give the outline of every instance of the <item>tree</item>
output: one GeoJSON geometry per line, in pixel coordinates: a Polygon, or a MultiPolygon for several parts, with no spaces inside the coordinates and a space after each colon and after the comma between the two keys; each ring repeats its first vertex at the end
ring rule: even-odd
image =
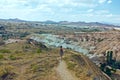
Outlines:
{"type": "Polygon", "coordinates": [[[113,61],[112,56],[113,58],[113,51],[108,51],[107,54],[107,63],[108,65],[112,65],[113,61]]]}
{"type": "Polygon", "coordinates": [[[101,62],[100,68],[103,72],[105,70],[106,64],[104,63],[102,64],[101,62]]]}
{"type": "Polygon", "coordinates": [[[105,73],[109,76],[111,76],[111,69],[108,67],[106,67],[105,73]]]}

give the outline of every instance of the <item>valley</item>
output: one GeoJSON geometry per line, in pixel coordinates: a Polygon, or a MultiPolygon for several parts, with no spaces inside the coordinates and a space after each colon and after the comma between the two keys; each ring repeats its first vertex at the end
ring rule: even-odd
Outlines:
{"type": "Polygon", "coordinates": [[[120,32],[117,28],[116,30],[115,28],[120,26],[109,25],[97,23],[74,22],[67,22],[63,21],[59,22],[53,22],[49,21],[43,22],[21,21],[8,20],[4,20],[0,22],[0,54],[0,80],[66,80],[62,78],[61,79],[61,74],[60,70],[62,66],[66,71],[66,75],[67,74],[72,77],[76,78],[75,80],[116,80],[114,79],[119,80],[120,78],[120,71],[119,73],[120,65],[120,32]],[[64,55],[63,62],[60,62],[59,51],[59,46],[63,46],[64,51],[64,55]],[[72,73],[74,74],[71,76],[71,72],[72,73]]]}

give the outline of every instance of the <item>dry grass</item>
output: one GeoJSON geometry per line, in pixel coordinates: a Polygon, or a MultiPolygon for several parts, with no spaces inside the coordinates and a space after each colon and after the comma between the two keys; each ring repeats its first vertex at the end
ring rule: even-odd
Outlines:
{"type": "Polygon", "coordinates": [[[12,80],[14,76],[15,77],[16,76],[13,70],[14,66],[10,65],[1,65],[0,68],[0,80],[6,80],[4,79],[12,80]]]}
{"type": "MultiPolygon", "coordinates": [[[[23,42],[14,43],[3,46],[0,47],[0,49],[6,49],[10,51],[10,53],[2,53],[0,54],[4,57],[0,59],[0,78],[4,78],[7,80],[60,80],[59,76],[55,73],[54,69],[58,64],[59,53],[59,49],[53,48],[55,49],[43,50],[40,47],[41,52],[38,53],[38,49],[40,49],[36,46],[34,46],[25,42],[26,41],[21,41],[23,42]]],[[[103,78],[103,80],[108,80],[104,78],[101,72],[98,67],[95,66],[89,59],[82,55],[79,55],[73,54],[73,52],[69,50],[66,50],[65,52],[64,59],[66,62],[68,66],[68,69],[76,76],[82,80],[92,80],[96,77],[100,78],[98,77],[102,76],[103,78]]],[[[3,79],[0,79],[1,80],[3,79]]]]}
{"type": "MultiPolygon", "coordinates": [[[[53,53],[58,51],[51,50],[47,51],[40,49],[43,51],[38,53],[38,50],[39,48],[30,44],[29,44],[24,41],[22,42],[15,43],[4,45],[6,46],[1,46],[0,49],[6,49],[10,51],[10,53],[1,53],[2,57],[1,56],[0,66],[1,64],[0,69],[0,80],[4,76],[5,79],[10,80],[11,80],[8,76],[12,77],[12,80],[47,80],[46,77],[48,77],[53,74],[50,73],[53,72],[53,68],[58,64],[58,59],[57,61],[58,54],[53,53]]],[[[52,75],[51,78],[53,78],[52,75]]],[[[55,80],[57,80],[56,78],[55,80]]]]}
{"type": "Polygon", "coordinates": [[[95,78],[100,79],[102,76],[102,80],[108,80],[102,73],[98,67],[94,64],[91,62],[93,61],[91,61],[85,56],[79,53],[80,54],[73,54],[76,52],[72,52],[68,51],[66,57],[63,59],[66,61],[68,68],[68,70],[69,68],[71,72],[81,80],[94,80],[95,78]]]}

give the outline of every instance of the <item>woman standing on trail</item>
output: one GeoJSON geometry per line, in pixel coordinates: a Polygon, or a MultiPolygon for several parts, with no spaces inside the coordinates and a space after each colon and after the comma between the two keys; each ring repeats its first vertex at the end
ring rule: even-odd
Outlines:
{"type": "Polygon", "coordinates": [[[60,53],[59,53],[62,61],[62,57],[64,53],[63,50],[62,46],[60,46],[60,53]]]}

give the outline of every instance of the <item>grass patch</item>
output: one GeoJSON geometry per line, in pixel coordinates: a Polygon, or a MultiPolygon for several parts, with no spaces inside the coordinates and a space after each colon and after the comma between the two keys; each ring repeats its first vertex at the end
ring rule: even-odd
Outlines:
{"type": "Polygon", "coordinates": [[[23,51],[16,50],[16,51],[13,52],[17,54],[19,53],[22,53],[23,51]]]}
{"type": "Polygon", "coordinates": [[[43,51],[41,49],[36,49],[38,50],[35,52],[40,53],[43,51]]]}
{"type": "Polygon", "coordinates": [[[0,55],[0,59],[3,59],[4,57],[1,53],[0,55]]]}
{"type": "MultiPolygon", "coordinates": [[[[48,51],[47,51],[44,49],[37,46],[34,46],[30,44],[28,44],[24,42],[19,42],[21,43],[17,42],[19,43],[8,44],[4,46],[1,47],[1,49],[7,49],[11,50],[11,53],[9,54],[4,54],[0,53],[2,57],[0,58],[6,58],[3,60],[1,60],[0,67],[2,66],[6,66],[11,65],[15,68],[14,69],[6,68],[0,69],[0,72],[1,76],[5,76],[5,79],[7,80],[9,80],[8,78],[6,79],[6,77],[12,76],[12,79],[11,80],[18,79],[21,74],[25,76],[26,77],[21,79],[26,80],[30,79],[34,80],[37,80],[38,78],[42,80],[46,80],[42,77],[45,77],[51,74],[54,67],[57,66],[58,62],[57,58],[59,54],[58,53],[57,49],[54,50],[52,49],[48,51]],[[24,71],[24,73],[20,73],[21,69],[25,70],[24,71]],[[15,77],[14,74],[11,73],[15,73],[15,77]],[[10,69],[11,71],[8,70],[10,69]]],[[[2,77],[0,77],[0,80],[4,80],[4,78],[2,77]]]]}
{"type": "Polygon", "coordinates": [[[74,69],[76,65],[75,63],[70,61],[70,62],[67,63],[68,69],[73,70],[74,70],[74,69]]]}
{"type": "Polygon", "coordinates": [[[22,48],[27,49],[32,48],[28,45],[26,45],[22,48]]]}
{"type": "Polygon", "coordinates": [[[35,64],[31,64],[31,69],[34,73],[35,72],[39,70],[39,65],[35,64]]]}
{"type": "Polygon", "coordinates": [[[16,57],[14,55],[10,55],[9,58],[12,60],[16,60],[16,57]]]}
{"type": "Polygon", "coordinates": [[[11,53],[11,51],[7,49],[0,49],[0,53],[11,53]]]}
{"type": "Polygon", "coordinates": [[[9,66],[11,65],[7,66],[3,65],[5,66],[0,66],[0,77],[1,77],[7,74],[12,73],[12,71],[11,71],[13,68],[13,66],[9,66]]]}

